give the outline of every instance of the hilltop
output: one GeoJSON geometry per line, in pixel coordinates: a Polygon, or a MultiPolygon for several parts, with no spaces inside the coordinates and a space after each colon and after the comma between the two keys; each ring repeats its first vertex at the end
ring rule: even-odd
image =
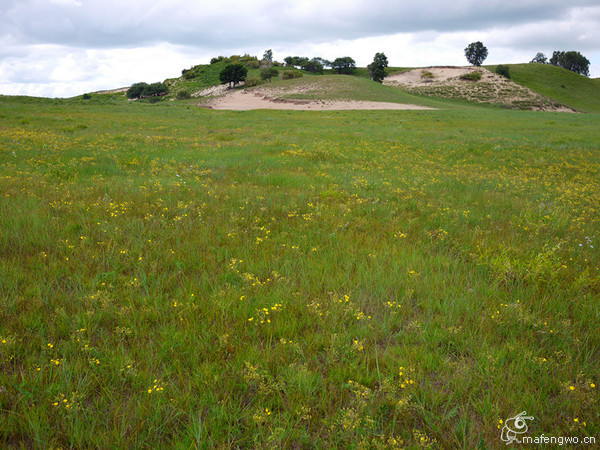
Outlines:
{"type": "MultiPolygon", "coordinates": [[[[388,68],[388,75],[383,84],[375,83],[370,80],[366,69],[358,67],[352,75],[339,75],[327,70],[321,75],[312,74],[298,69],[276,65],[277,75],[270,84],[260,80],[260,64],[256,58],[246,55],[233,57],[235,61],[244,64],[248,69],[247,81],[232,91],[220,83],[219,74],[232,59],[224,58],[182,70],[182,76],[165,80],[170,93],[160,99],[192,101],[200,106],[222,109],[235,102],[235,109],[331,109],[336,107],[333,102],[346,102],[337,109],[352,109],[348,102],[363,102],[354,104],[355,109],[392,109],[413,107],[424,108],[435,108],[481,104],[510,109],[581,112],[593,113],[600,112],[600,79],[591,79],[561,68],[544,64],[508,64],[510,79],[495,73],[497,66],[467,67],[388,68]],[[475,71],[481,73],[481,80],[462,79],[475,71]],[[367,106],[364,102],[377,102],[367,106]]],[[[115,97],[123,96],[123,89],[106,92],[115,97]]],[[[156,98],[149,101],[161,100],[156,98]]]]}

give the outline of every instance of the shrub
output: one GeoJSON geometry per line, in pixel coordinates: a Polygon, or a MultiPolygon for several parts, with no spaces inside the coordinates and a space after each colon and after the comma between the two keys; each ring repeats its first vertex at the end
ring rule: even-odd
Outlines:
{"type": "Polygon", "coordinates": [[[186,90],[179,90],[181,91],[177,92],[176,98],[179,100],[183,100],[192,98],[192,96],[190,92],[186,90]]]}
{"type": "Polygon", "coordinates": [[[245,83],[245,86],[250,87],[256,86],[262,84],[263,82],[260,78],[256,77],[250,77],[252,78],[248,78],[245,83]]]}
{"type": "Polygon", "coordinates": [[[91,99],[93,97],[90,94],[86,93],[84,95],[83,93],[82,99],[87,100],[91,99]]]}
{"type": "Polygon", "coordinates": [[[252,60],[247,63],[248,67],[253,68],[255,69],[260,67],[260,62],[258,61],[252,60]]]}
{"type": "Polygon", "coordinates": [[[434,79],[435,77],[435,75],[430,71],[426,70],[422,70],[421,73],[421,79],[423,79],[425,81],[430,81],[434,79]]]}
{"type": "Polygon", "coordinates": [[[464,74],[460,76],[460,79],[470,81],[479,81],[482,77],[482,76],[481,72],[477,71],[473,71],[464,74]]]}
{"type": "Polygon", "coordinates": [[[303,77],[303,73],[298,70],[287,70],[283,72],[281,76],[283,80],[285,80],[303,77]]]}
{"type": "Polygon", "coordinates": [[[223,56],[219,56],[211,59],[210,62],[211,65],[222,61],[229,61],[229,59],[223,56]]]}
{"type": "Polygon", "coordinates": [[[126,96],[130,99],[134,99],[141,98],[145,89],[147,89],[148,85],[148,84],[144,82],[139,82],[141,83],[134,83],[126,92],[126,96]]]}
{"type": "Polygon", "coordinates": [[[168,88],[165,84],[161,82],[153,83],[149,85],[143,82],[133,84],[127,91],[126,94],[127,98],[132,99],[136,99],[148,97],[153,97],[168,94],[168,88]]]}
{"type": "Polygon", "coordinates": [[[266,68],[261,69],[260,74],[261,79],[267,81],[271,82],[272,77],[277,77],[279,73],[277,70],[272,67],[268,67],[266,68]]]}
{"type": "Polygon", "coordinates": [[[509,67],[505,65],[498,65],[495,70],[496,73],[509,79],[510,79],[509,67]]]}

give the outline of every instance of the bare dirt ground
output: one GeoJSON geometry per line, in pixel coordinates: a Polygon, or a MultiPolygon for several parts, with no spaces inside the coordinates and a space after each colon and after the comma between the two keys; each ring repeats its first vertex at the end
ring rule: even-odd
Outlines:
{"type": "Polygon", "coordinates": [[[249,89],[227,89],[223,86],[212,88],[196,93],[194,97],[210,96],[217,95],[198,106],[220,110],[250,110],[261,109],[284,110],[417,110],[432,109],[426,107],[415,105],[384,102],[329,100],[297,100],[276,98],[280,95],[306,92],[324,89],[317,82],[290,89],[265,86],[249,89]]]}
{"type": "Polygon", "coordinates": [[[382,102],[356,101],[311,100],[298,100],[276,99],[259,92],[255,92],[247,90],[232,91],[221,97],[218,97],[200,105],[208,108],[220,110],[247,110],[264,109],[287,110],[399,110],[432,109],[416,105],[382,102]]]}
{"type": "Polygon", "coordinates": [[[573,110],[540,95],[529,89],[519,85],[506,78],[481,67],[430,67],[415,69],[388,77],[384,81],[385,85],[398,86],[411,92],[431,96],[435,96],[502,105],[506,107],[518,109],[566,112],[574,112],[573,110]],[[480,81],[472,81],[461,79],[461,76],[476,71],[482,74],[480,81]]]}

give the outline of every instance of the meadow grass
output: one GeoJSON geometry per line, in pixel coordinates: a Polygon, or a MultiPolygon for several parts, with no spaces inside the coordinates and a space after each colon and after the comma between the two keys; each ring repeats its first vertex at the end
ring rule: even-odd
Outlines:
{"type": "Polygon", "coordinates": [[[598,115],[508,111],[462,105],[433,111],[210,111],[175,102],[158,104],[29,100],[0,97],[0,380],[0,441],[7,447],[170,447],[499,448],[501,422],[525,410],[536,418],[529,425],[529,435],[598,436],[600,261],[598,255],[599,183],[598,115]]]}

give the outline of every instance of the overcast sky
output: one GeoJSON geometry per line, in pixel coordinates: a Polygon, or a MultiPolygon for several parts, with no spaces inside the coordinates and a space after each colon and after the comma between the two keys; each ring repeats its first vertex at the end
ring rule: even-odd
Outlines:
{"type": "Polygon", "coordinates": [[[342,0],[79,0],[0,0],[0,94],[19,94],[50,97],[68,97],[99,90],[126,86],[139,81],[153,82],[179,76],[182,69],[205,63],[215,56],[247,53],[261,57],[266,49],[272,49],[276,60],[292,55],[333,59],[340,56],[352,56],[359,66],[366,66],[377,52],[384,52],[392,66],[465,65],[464,48],[471,42],[482,41],[490,52],[485,64],[529,62],[539,51],[550,57],[554,50],[577,50],[591,61],[590,72],[592,77],[600,77],[600,0],[342,0]]]}

